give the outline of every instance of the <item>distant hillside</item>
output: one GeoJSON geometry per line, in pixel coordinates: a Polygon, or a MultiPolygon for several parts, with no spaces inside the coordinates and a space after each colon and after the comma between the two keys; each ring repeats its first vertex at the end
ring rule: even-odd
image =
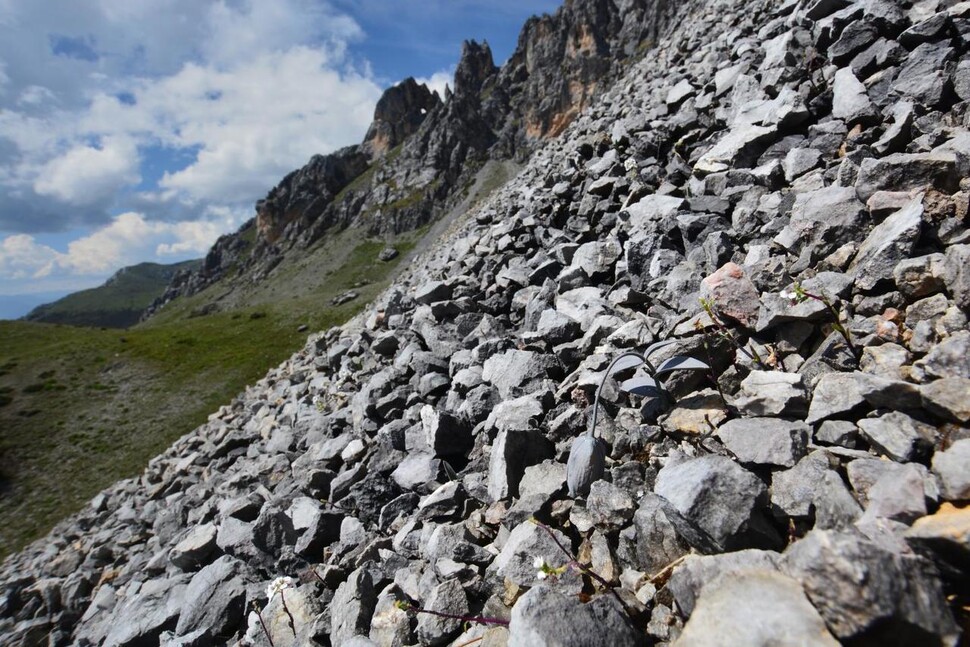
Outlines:
{"type": "Polygon", "coordinates": [[[193,271],[201,265],[200,259],[165,265],[153,263],[145,263],[123,268],[99,287],[72,293],[54,302],[39,306],[23,318],[29,321],[85,326],[117,328],[125,328],[137,323],[142,313],[152,301],[161,295],[176,274],[181,271],[193,271]]]}

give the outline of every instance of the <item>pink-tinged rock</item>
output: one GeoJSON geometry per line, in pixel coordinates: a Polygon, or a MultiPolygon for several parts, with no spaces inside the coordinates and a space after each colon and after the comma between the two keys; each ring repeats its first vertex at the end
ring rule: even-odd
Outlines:
{"type": "Polygon", "coordinates": [[[734,320],[746,327],[752,327],[756,324],[760,303],[759,292],[752,282],[746,276],[742,268],[733,262],[728,262],[702,281],[701,290],[702,298],[712,299],[715,311],[719,314],[734,320]]]}

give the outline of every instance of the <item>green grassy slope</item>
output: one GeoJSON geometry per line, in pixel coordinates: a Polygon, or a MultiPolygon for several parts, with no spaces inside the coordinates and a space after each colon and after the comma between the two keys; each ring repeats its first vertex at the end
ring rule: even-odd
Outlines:
{"type": "MultiPolygon", "coordinates": [[[[258,289],[239,287],[226,294],[227,287],[220,283],[191,298],[173,302],[152,319],[125,331],[84,328],[29,322],[0,322],[0,558],[44,533],[61,518],[81,507],[97,492],[118,479],[137,474],[152,457],[206,419],[208,415],[304,345],[307,333],[296,331],[304,323],[314,332],[343,322],[356,313],[385,286],[404,254],[388,264],[376,259],[385,242],[363,239],[359,233],[343,232],[299,258],[282,262],[258,289]],[[353,287],[361,296],[339,307],[330,306],[331,297],[353,287]],[[190,316],[201,305],[216,302],[219,310],[204,316],[190,316]]],[[[411,249],[425,230],[393,242],[403,253],[411,249]]]]}
{"type": "Polygon", "coordinates": [[[153,300],[164,292],[174,274],[179,270],[197,267],[202,261],[195,260],[169,265],[144,263],[126,268],[118,273],[101,286],[68,295],[54,302],[37,307],[24,318],[29,321],[86,326],[124,328],[136,324],[141,314],[153,300]]]}

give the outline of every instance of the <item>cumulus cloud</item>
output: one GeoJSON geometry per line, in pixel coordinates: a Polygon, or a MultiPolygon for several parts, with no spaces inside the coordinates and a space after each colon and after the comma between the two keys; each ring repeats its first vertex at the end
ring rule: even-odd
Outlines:
{"type": "Polygon", "coordinates": [[[93,222],[108,223],[116,211],[136,209],[155,193],[154,210],[144,212],[148,219],[180,219],[216,205],[250,206],[286,173],[316,155],[359,141],[369,124],[380,89],[367,70],[348,61],[347,45],[364,36],[357,22],[319,0],[170,0],[164,4],[148,0],[56,0],[59,11],[27,0],[6,0],[0,14],[0,61],[4,62],[0,84],[0,231],[56,231],[93,222]],[[164,163],[153,152],[161,150],[187,153],[177,166],[164,163]]]}
{"type": "Polygon", "coordinates": [[[54,197],[68,205],[87,205],[101,203],[109,199],[123,187],[140,181],[138,170],[139,159],[135,145],[131,140],[115,138],[105,138],[98,147],[84,145],[75,147],[44,165],[40,170],[33,187],[37,194],[54,197]]]}
{"type": "Polygon", "coordinates": [[[123,266],[147,260],[169,262],[203,255],[225,229],[241,224],[242,213],[221,209],[206,212],[207,218],[202,220],[169,223],[148,221],[141,213],[127,212],[115,217],[109,224],[71,242],[63,253],[39,242],[29,234],[15,234],[0,240],[0,279],[7,281],[21,281],[27,279],[58,279],[70,276],[104,277],[123,266]]]}
{"type": "Polygon", "coordinates": [[[438,93],[439,97],[444,101],[445,93],[445,88],[454,84],[454,68],[447,70],[442,70],[434,73],[429,77],[422,77],[416,79],[418,83],[422,83],[428,86],[433,91],[438,93]]]}
{"type": "Polygon", "coordinates": [[[56,251],[49,247],[38,244],[32,236],[23,234],[9,236],[0,241],[0,277],[9,280],[18,280],[36,277],[56,255],[56,251]]]}

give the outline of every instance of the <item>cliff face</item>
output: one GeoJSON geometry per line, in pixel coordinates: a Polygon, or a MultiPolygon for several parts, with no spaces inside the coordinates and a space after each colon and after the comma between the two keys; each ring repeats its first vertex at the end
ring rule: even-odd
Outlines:
{"type": "MultiPolygon", "coordinates": [[[[681,4],[666,34],[555,137],[540,144],[518,176],[463,218],[354,321],[310,337],[305,347],[154,460],[140,477],[117,484],[0,569],[0,638],[4,644],[103,645],[179,644],[332,645],[766,645],[958,645],[968,624],[970,460],[970,183],[970,4],[941,2],[722,0],[681,4]],[[660,342],[648,364],[615,367],[613,358],[660,342]],[[600,399],[594,440],[588,436],[596,396],[600,399]],[[577,473],[595,476],[576,492],[577,473]]],[[[438,143],[448,113],[464,99],[479,112],[461,111],[472,125],[501,103],[498,78],[483,47],[468,45],[465,79],[404,143],[399,157],[437,154],[427,181],[451,167],[438,143]]],[[[375,168],[373,178],[410,177],[403,166],[375,168]]]]}
{"type": "MultiPolygon", "coordinates": [[[[362,143],[325,156],[316,156],[304,167],[290,174],[256,205],[256,240],[244,242],[248,253],[229,262],[206,267],[167,291],[148,311],[149,315],[171,299],[194,293],[218,281],[245,276],[249,282],[266,276],[286,253],[297,254],[330,231],[348,226],[361,227],[372,233],[398,233],[419,227],[461,202],[464,189],[487,160],[525,160],[545,139],[558,135],[589,102],[601,85],[610,83],[629,57],[645,50],[670,21],[677,7],[666,0],[630,0],[620,3],[609,0],[568,2],[554,14],[530,19],[523,28],[515,53],[501,69],[495,66],[488,44],[465,42],[456,70],[454,91],[442,100],[411,78],[387,90],[375,109],[374,120],[362,143]]],[[[223,241],[222,246],[237,247],[243,244],[223,241]]]]}

